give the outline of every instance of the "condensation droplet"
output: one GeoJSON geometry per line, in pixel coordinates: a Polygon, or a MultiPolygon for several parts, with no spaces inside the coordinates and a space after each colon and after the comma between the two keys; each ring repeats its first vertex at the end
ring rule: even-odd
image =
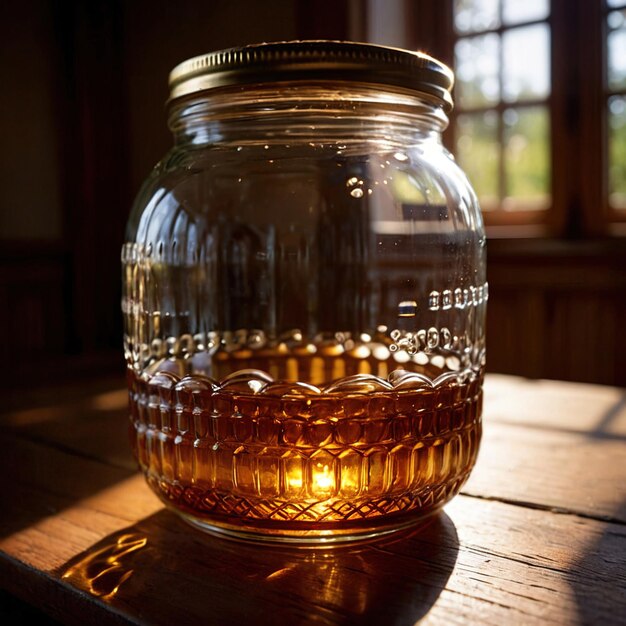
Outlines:
{"type": "Polygon", "coordinates": [[[352,177],[347,180],[346,185],[348,187],[352,187],[356,185],[359,181],[360,180],[356,177],[352,177]]]}
{"type": "Polygon", "coordinates": [[[351,190],[350,195],[355,198],[362,198],[364,194],[362,189],[358,188],[355,188],[351,190]]]}

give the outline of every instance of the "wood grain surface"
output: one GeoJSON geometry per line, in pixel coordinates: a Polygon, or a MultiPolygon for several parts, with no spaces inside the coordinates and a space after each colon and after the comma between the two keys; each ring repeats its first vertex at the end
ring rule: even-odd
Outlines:
{"type": "Polygon", "coordinates": [[[0,587],[66,624],[329,624],[626,624],[626,391],[615,388],[492,376],[486,382],[484,438],[477,466],[465,489],[425,528],[402,533],[374,543],[333,549],[287,549],[239,543],[204,535],[165,510],[135,470],[126,439],[126,395],[122,389],[85,389],[39,397],[32,407],[15,409],[2,417],[0,467],[5,478],[0,515],[0,587]]]}

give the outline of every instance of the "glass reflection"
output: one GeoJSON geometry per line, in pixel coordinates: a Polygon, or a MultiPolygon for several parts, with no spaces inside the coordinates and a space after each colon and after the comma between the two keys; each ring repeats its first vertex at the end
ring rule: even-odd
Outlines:
{"type": "Polygon", "coordinates": [[[134,569],[129,566],[128,561],[129,556],[145,547],[147,543],[147,538],[136,533],[123,533],[93,552],[89,552],[82,558],[68,567],[62,574],[62,579],[87,590],[91,594],[106,599],[110,599],[117,594],[121,587],[134,574],[134,569]]]}
{"type": "Polygon", "coordinates": [[[64,566],[60,572],[66,584],[103,600],[124,615],[141,618],[141,623],[179,624],[186,623],[253,624],[294,624],[336,618],[343,624],[414,624],[427,614],[447,584],[456,562],[459,544],[455,525],[445,512],[434,516],[421,527],[396,533],[385,538],[342,546],[299,549],[276,545],[267,546],[229,540],[195,532],[170,512],[162,510],[126,529],[113,533],[64,566]]]}

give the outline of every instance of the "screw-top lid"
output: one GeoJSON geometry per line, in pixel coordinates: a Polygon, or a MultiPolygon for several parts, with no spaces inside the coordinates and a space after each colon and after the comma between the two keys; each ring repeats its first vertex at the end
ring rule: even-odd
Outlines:
{"type": "Polygon", "coordinates": [[[451,90],[453,83],[453,73],[446,65],[423,53],[364,43],[316,40],[263,43],[218,51],[192,58],[181,63],[171,71],[169,81],[171,99],[223,86],[284,81],[327,80],[345,81],[383,85],[417,92],[435,99],[448,111],[452,108],[451,90]]]}

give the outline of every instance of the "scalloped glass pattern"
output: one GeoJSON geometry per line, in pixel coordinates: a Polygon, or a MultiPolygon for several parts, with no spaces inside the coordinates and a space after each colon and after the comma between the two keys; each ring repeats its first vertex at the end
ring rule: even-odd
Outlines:
{"type": "Polygon", "coordinates": [[[178,508],[192,521],[231,531],[244,531],[296,538],[367,534],[412,523],[418,511],[422,516],[438,508],[458,491],[475,463],[481,432],[481,378],[473,375],[462,381],[455,376],[444,376],[434,384],[423,375],[396,369],[387,380],[363,374],[346,377],[324,388],[308,384],[276,381],[261,371],[243,370],[218,382],[203,376],[180,377],[167,371],[141,377],[129,374],[133,442],[137,458],[152,487],[161,498],[178,508]]]}

